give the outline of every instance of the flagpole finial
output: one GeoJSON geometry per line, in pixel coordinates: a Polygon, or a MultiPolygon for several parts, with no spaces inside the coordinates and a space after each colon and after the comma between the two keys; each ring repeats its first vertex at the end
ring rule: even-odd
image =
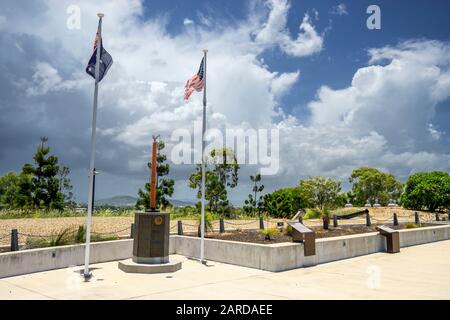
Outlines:
{"type": "Polygon", "coordinates": [[[96,15],[100,18],[103,18],[104,16],[104,14],[103,13],[99,13],[96,15]]]}

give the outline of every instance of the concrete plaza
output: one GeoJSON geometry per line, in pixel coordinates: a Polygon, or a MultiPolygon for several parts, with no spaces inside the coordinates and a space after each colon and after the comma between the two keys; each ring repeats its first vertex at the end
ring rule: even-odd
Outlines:
{"type": "Polygon", "coordinates": [[[80,267],[76,267],[0,279],[0,299],[182,299],[311,299],[450,299],[450,282],[447,276],[450,265],[450,240],[400,249],[402,253],[396,254],[379,253],[310,267],[275,273],[220,263],[210,261],[206,267],[196,261],[177,256],[184,261],[182,270],[171,274],[127,274],[118,269],[118,261],[92,265],[94,277],[89,282],[83,282],[79,274],[80,267]]]}

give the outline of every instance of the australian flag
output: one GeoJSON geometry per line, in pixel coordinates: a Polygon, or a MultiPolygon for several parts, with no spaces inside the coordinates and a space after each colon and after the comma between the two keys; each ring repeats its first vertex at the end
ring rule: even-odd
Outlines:
{"type": "Polygon", "coordinates": [[[101,52],[100,50],[99,73],[99,77],[98,81],[100,82],[106,74],[113,62],[111,55],[103,48],[102,39],[97,32],[96,38],[94,44],[94,50],[86,68],[86,72],[90,75],[95,79],[95,70],[98,46],[100,42],[101,52]]]}

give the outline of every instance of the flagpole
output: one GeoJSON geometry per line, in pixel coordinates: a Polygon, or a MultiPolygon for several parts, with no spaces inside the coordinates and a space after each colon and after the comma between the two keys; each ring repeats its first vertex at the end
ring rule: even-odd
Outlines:
{"type": "Polygon", "coordinates": [[[203,108],[202,131],[202,157],[201,170],[202,174],[201,189],[201,241],[200,256],[200,260],[202,263],[206,263],[206,260],[204,258],[204,244],[205,222],[205,182],[206,178],[205,159],[204,151],[205,149],[205,142],[206,120],[206,106],[207,102],[206,95],[206,79],[207,71],[206,67],[207,63],[207,54],[208,50],[204,48],[204,64],[203,66],[204,70],[203,79],[204,83],[203,96],[203,108]]]}
{"type": "Polygon", "coordinates": [[[93,106],[92,128],[91,139],[91,150],[90,163],[89,176],[88,199],[88,208],[86,230],[85,257],[84,276],[85,280],[89,280],[92,274],[89,270],[90,250],[90,242],[92,215],[93,199],[94,185],[94,181],[95,151],[96,129],[97,108],[98,94],[98,89],[100,65],[99,66],[102,43],[101,32],[102,18],[105,16],[101,12],[96,15],[99,17],[98,28],[98,39],[96,56],[95,75],[95,84],[93,106]]]}

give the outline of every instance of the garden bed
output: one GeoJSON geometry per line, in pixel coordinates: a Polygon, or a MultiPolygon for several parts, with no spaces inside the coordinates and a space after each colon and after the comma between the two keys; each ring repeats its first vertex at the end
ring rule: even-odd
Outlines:
{"type": "MultiPolygon", "coordinates": [[[[270,244],[288,242],[292,242],[292,237],[284,232],[279,232],[270,236],[270,240],[264,240],[265,236],[258,231],[260,230],[250,229],[246,229],[242,230],[231,230],[223,233],[213,232],[208,232],[204,238],[243,242],[246,242],[264,244],[270,244]]],[[[326,238],[368,233],[377,232],[376,227],[378,225],[373,225],[369,227],[364,225],[342,225],[335,228],[331,226],[326,230],[319,226],[308,227],[315,232],[317,238],[326,238]]],[[[384,224],[384,225],[397,230],[413,228],[418,228],[431,226],[427,224],[415,225],[403,223],[396,226],[391,225],[393,224],[384,224]]],[[[197,236],[197,234],[187,234],[191,236],[197,236]]]]}

